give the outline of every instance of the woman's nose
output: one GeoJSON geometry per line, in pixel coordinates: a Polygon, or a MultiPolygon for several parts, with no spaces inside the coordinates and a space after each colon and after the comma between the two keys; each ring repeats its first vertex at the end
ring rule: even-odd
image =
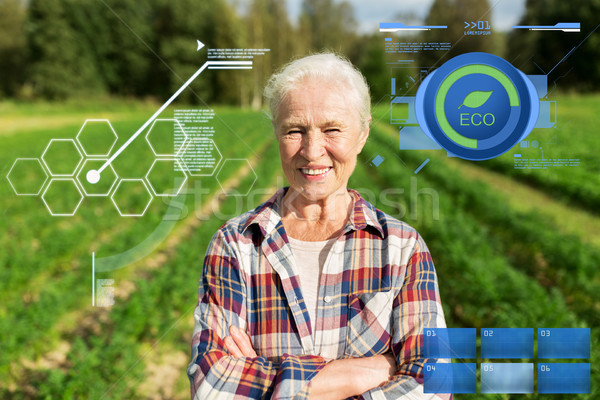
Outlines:
{"type": "Polygon", "coordinates": [[[303,156],[308,160],[317,160],[323,156],[326,152],[325,147],[325,141],[323,135],[320,131],[316,132],[314,131],[310,131],[304,136],[302,146],[303,156]]]}

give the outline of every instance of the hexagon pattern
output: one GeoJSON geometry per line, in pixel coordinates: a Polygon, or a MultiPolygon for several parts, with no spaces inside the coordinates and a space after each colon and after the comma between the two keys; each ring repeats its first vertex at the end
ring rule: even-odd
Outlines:
{"type": "Polygon", "coordinates": [[[194,137],[189,140],[185,150],[181,153],[181,158],[189,174],[193,176],[212,176],[222,159],[222,155],[213,140],[208,138],[202,138],[194,137]]]}
{"type": "Polygon", "coordinates": [[[84,197],[80,189],[72,178],[53,178],[44,191],[42,195],[42,200],[52,216],[73,216],[79,207],[84,197]]]}
{"type": "Polygon", "coordinates": [[[226,195],[247,196],[257,179],[256,174],[247,159],[228,159],[220,166],[223,157],[212,138],[199,137],[189,138],[177,119],[156,119],[144,138],[156,158],[142,179],[120,179],[111,163],[100,175],[100,181],[92,183],[87,180],[87,172],[99,170],[107,160],[118,139],[110,122],[105,119],[87,119],[74,139],[51,139],[39,159],[35,158],[17,158],[6,176],[16,195],[36,196],[42,192],[41,199],[52,216],[73,216],[86,196],[108,196],[121,216],[143,216],[155,196],[175,196],[179,194],[190,176],[213,176],[218,168],[216,179],[226,195]],[[224,188],[222,182],[242,168],[249,168],[253,179],[245,179],[246,183],[236,188],[224,188]],[[101,158],[84,158],[89,157],[105,157],[101,158]]]}
{"type": "Polygon", "coordinates": [[[186,144],[188,137],[183,128],[177,119],[157,119],[152,124],[145,137],[151,149],[156,156],[174,157],[176,155],[183,149],[186,144]]]}
{"type": "Polygon", "coordinates": [[[83,160],[83,156],[81,152],[73,139],[51,139],[43,153],[41,158],[52,177],[53,176],[60,176],[64,177],[74,175],[78,167],[83,160]]]}
{"type": "Polygon", "coordinates": [[[100,175],[100,180],[96,183],[90,183],[86,176],[89,170],[97,170],[104,164],[107,159],[86,159],[83,164],[76,177],[86,196],[108,196],[116,183],[118,177],[111,164],[100,175]]]}
{"type": "Polygon", "coordinates": [[[226,159],[223,163],[217,174],[216,178],[224,193],[228,196],[247,196],[255,183],[257,179],[257,176],[251,165],[247,159],[226,159]],[[249,168],[252,177],[251,181],[242,182],[234,188],[225,188],[221,182],[224,181],[242,168],[249,168]]]}
{"type": "Polygon", "coordinates": [[[17,158],[7,174],[7,179],[17,195],[30,196],[34,196],[39,195],[44,185],[48,179],[48,175],[38,158],[17,158]]]}
{"type": "Polygon", "coordinates": [[[109,121],[105,119],[87,119],[84,123],[76,137],[77,141],[83,150],[86,156],[97,157],[108,157],[118,139],[117,135],[109,121]]]}
{"type": "Polygon", "coordinates": [[[152,195],[143,179],[121,179],[117,185],[111,197],[112,202],[121,216],[134,217],[140,217],[144,215],[154,197],[152,195]]]}
{"type": "Polygon", "coordinates": [[[174,196],[178,195],[187,180],[187,176],[182,166],[178,160],[173,158],[169,159],[160,158],[155,160],[145,177],[155,196],[174,196]]]}

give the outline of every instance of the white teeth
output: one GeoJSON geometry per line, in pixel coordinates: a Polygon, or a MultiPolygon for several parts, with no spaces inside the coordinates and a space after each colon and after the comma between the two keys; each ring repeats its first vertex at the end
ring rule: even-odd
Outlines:
{"type": "Polygon", "coordinates": [[[320,169],[316,169],[303,168],[299,169],[305,174],[310,175],[320,175],[325,173],[331,168],[320,169]]]}

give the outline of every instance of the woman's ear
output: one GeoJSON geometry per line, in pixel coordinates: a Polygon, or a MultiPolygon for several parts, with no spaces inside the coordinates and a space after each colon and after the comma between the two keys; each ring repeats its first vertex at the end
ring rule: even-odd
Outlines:
{"type": "Polygon", "coordinates": [[[357,151],[358,155],[362,150],[368,138],[370,130],[370,124],[372,120],[372,116],[369,116],[367,123],[360,135],[357,151]]]}

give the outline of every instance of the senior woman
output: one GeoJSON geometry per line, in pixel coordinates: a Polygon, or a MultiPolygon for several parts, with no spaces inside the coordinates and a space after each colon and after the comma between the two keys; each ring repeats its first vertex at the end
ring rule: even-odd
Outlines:
{"type": "Polygon", "coordinates": [[[351,397],[369,399],[430,398],[439,396],[423,393],[423,329],[445,326],[434,267],[426,246],[414,229],[375,208],[346,185],[369,134],[370,112],[370,94],[365,79],[348,61],[334,54],[325,53],[310,56],[291,62],[269,80],[264,94],[270,105],[283,171],[290,185],[276,192],[271,199],[253,210],[230,220],[218,230],[211,240],[204,261],[192,348],[192,361],[188,369],[193,399],[341,399],[351,397]]]}

